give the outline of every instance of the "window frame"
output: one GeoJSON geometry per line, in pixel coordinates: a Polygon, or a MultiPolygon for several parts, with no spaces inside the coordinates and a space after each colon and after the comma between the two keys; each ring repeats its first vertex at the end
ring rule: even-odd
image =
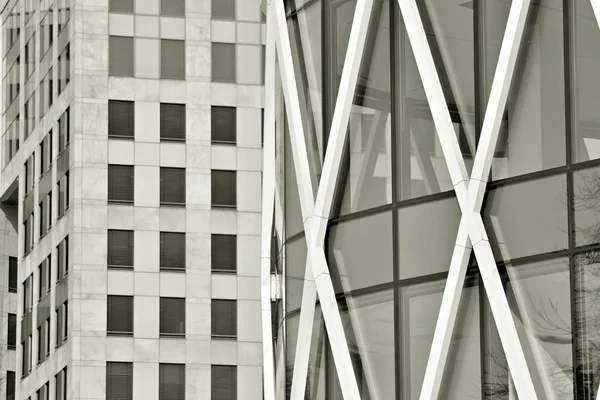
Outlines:
{"type": "Polygon", "coordinates": [[[237,340],[238,336],[238,325],[237,321],[238,311],[238,307],[237,300],[229,299],[211,299],[211,338],[216,339],[237,340]],[[236,333],[232,334],[218,331],[221,326],[217,325],[217,323],[223,323],[224,319],[219,311],[224,311],[222,310],[217,310],[217,304],[230,307],[227,311],[233,311],[233,315],[230,322],[234,324],[228,328],[236,333]],[[218,313],[222,317],[215,318],[218,313]]]}
{"type": "MultiPolygon", "coordinates": [[[[131,36],[113,35],[109,35],[108,52],[109,59],[108,62],[108,76],[127,77],[135,77],[135,38],[131,36]],[[131,40],[131,72],[129,72],[129,63],[127,66],[127,71],[123,72],[118,71],[114,71],[116,67],[117,58],[114,57],[111,51],[111,47],[115,45],[117,41],[125,42],[125,40],[131,40]]],[[[118,59],[122,59],[124,57],[118,57],[118,59]]]]}
{"type": "Polygon", "coordinates": [[[131,14],[135,12],[135,0],[109,0],[109,12],[114,13],[120,13],[131,14]],[[131,6],[131,8],[129,11],[129,7],[125,8],[117,8],[116,5],[117,5],[125,2],[130,2],[131,6]]]}
{"type": "Polygon", "coordinates": [[[225,106],[211,106],[211,143],[215,144],[232,145],[237,145],[237,107],[225,106]],[[225,111],[233,113],[227,117],[232,118],[233,122],[233,129],[227,129],[233,131],[233,140],[226,139],[219,137],[218,132],[222,129],[217,129],[218,122],[224,120],[217,117],[223,117],[223,115],[218,115],[219,113],[223,113],[227,112],[225,111]]]}
{"type": "Polygon", "coordinates": [[[160,142],[180,142],[185,143],[186,139],[186,104],[174,103],[160,103],[160,142]],[[169,136],[165,135],[171,131],[166,128],[171,124],[167,122],[172,118],[178,118],[173,115],[164,115],[170,112],[174,112],[176,109],[180,112],[178,117],[180,125],[180,134],[182,131],[181,137],[169,136]]]}
{"type": "Polygon", "coordinates": [[[233,14],[231,15],[215,15],[214,12],[216,8],[214,5],[217,3],[221,2],[225,2],[227,0],[212,0],[211,5],[211,18],[217,20],[231,21],[235,21],[237,12],[236,7],[236,1],[234,0],[228,0],[232,4],[228,4],[226,5],[233,8],[233,14]]]}
{"type": "Polygon", "coordinates": [[[216,400],[223,400],[232,398],[237,399],[238,370],[236,365],[230,365],[212,364],[211,367],[211,399],[216,400]],[[223,378],[223,376],[219,376],[218,371],[220,370],[224,371],[227,370],[229,376],[235,377],[233,382],[229,379],[227,379],[228,382],[224,386],[232,391],[225,393],[223,397],[215,395],[215,390],[221,386],[217,384],[219,380],[223,378]]]}
{"type": "Polygon", "coordinates": [[[9,266],[9,270],[8,289],[9,293],[18,293],[18,257],[9,256],[9,261],[8,259],[9,266]],[[14,281],[15,286],[10,286],[14,281]]]}
{"type": "Polygon", "coordinates": [[[174,206],[185,207],[187,198],[187,172],[186,168],[166,167],[160,167],[160,184],[159,182],[160,189],[159,202],[160,206],[174,206]],[[183,180],[181,187],[183,188],[183,194],[179,193],[177,197],[183,197],[183,201],[179,201],[175,202],[171,201],[165,201],[169,198],[165,199],[163,198],[172,192],[164,186],[164,182],[169,180],[168,177],[163,175],[163,174],[167,175],[169,172],[179,171],[178,173],[183,175],[178,176],[178,178],[183,180]]]}
{"type": "Polygon", "coordinates": [[[186,338],[186,298],[168,297],[160,297],[159,304],[159,337],[166,338],[186,338]],[[170,330],[169,323],[174,321],[173,320],[177,317],[182,315],[183,319],[175,322],[178,324],[182,324],[183,328],[183,332],[174,332],[178,328],[173,328],[171,332],[167,331],[170,330]],[[179,307],[183,306],[177,310],[168,307],[168,302],[175,304],[179,307]],[[175,315],[175,311],[178,311],[179,315],[175,315]]]}
{"type": "Polygon", "coordinates": [[[232,209],[237,209],[237,171],[233,170],[229,170],[211,169],[211,208],[232,209]],[[234,196],[235,198],[233,204],[228,204],[216,202],[215,200],[219,200],[215,197],[221,197],[225,196],[224,194],[220,194],[219,195],[220,191],[216,189],[221,189],[216,185],[223,185],[223,182],[219,182],[218,176],[222,176],[225,177],[227,174],[230,179],[233,175],[233,191],[235,192],[234,196]]]}
{"type": "Polygon", "coordinates": [[[164,383],[165,385],[164,379],[166,378],[164,369],[168,367],[177,367],[178,371],[178,376],[182,378],[182,382],[178,382],[179,389],[178,392],[183,391],[183,398],[185,398],[186,390],[186,364],[170,363],[159,363],[159,400],[167,400],[164,395],[168,388],[163,387],[164,383]]]}
{"type": "Polygon", "coordinates": [[[184,9],[180,12],[169,12],[165,13],[163,9],[165,9],[163,5],[165,1],[170,2],[174,1],[172,0],[161,0],[160,3],[160,16],[177,17],[185,17],[186,11],[185,0],[179,0],[183,8],[184,9]]]}
{"type": "Polygon", "coordinates": [[[108,99],[108,139],[135,140],[135,101],[119,100],[108,99]],[[120,121],[121,119],[125,122],[127,122],[128,128],[131,132],[131,135],[111,134],[111,121],[120,121]],[[128,113],[127,118],[119,116],[118,113],[125,114],[126,111],[128,113]],[[120,105],[124,108],[118,109],[120,105]]]}
{"type": "Polygon", "coordinates": [[[107,336],[117,336],[132,337],[134,334],[134,296],[118,295],[107,295],[107,336]],[[127,319],[126,324],[130,326],[131,330],[130,331],[124,330],[122,331],[110,329],[113,324],[119,322],[119,319],[127,319]],[[124,312],[126,315],[119,318],[118,310],[123,310],[126,306],[128,309],[124,312]],[[117,318],[111,318],[111,314],[115,313],[117,311],[117,318]]]}
{"type": "Polygon", "coordinates": [[[108,164],[108,179],[107,200],[109,204],[133,205],[135,201],[135,166],[131,165],[113,164],[108,164]],[[128,180],[129,184],[123,184],[122,188],[116,183],[122,180],[128,180]],[[111,198],[111,195],[120,194],[116,197],[124,197],[122,198],[111,198]],[[125,172],[126,170],[129,176],[119,175],[125,172]],[[117,193],[123,190],[124,187],[126,193],[117,193]]]}
{"type": "Polygon", "coordinates": [[[17,313],[8,313],[7,328],[7,348],[10,350],[16,350],[17,346],[17,313]],[[14,327],[14,331],[11,335],[11,320],[14,327]]]}
{"type": "Polygon", "coordinates": [[[160,39],[160,79],[177,80],[186,80],[186,41],[177,39],[160,39]],[[168,72],[174,71],[176,67],[170,68],[164,68],[168,65],[175,65],[174,60],[175,56],[173,53],[182,49],[177,48],[166,49],[164,45],[175,44],[175,43],[183,45],[182,53],[183,57],[181,61],[181,67],[182,71],[177,71],[177,73],[171,74],[168,72]],[[163,55],[168,58],[164,60],[163,55]]]}
{"type": "MultiPolygon", "coordinates": [[[[225,234],[211,234],[211,273],[218,273],[236,275],[237,273],[237,235],[225,234]],[[217,247],[219,240],[225,240],[226,237],[234,243],[226,243],[226,246],[233,246],[233,249],[228,248],[223,252],[229,254],[233,251],[233,269],[215,268],[218,260],[217,257],[217,247]]],[[[224,257],[219,257],[220,260],[224,257]]]]}
{"type": "Polygon", "coordinates": [[[176,232],[160,231],[160,250],[159,263],[161,271],[180,272],[186,272],[186,232],[176,232]],[[179,247],[174,251],[180,255],[180,266],[162,264],[164,259],[170,258],[168,252],[175,243],[179,247]],[[168,239],[172,237],[172,241],[168,239]]]}
{"type": "MultiPolygon", "coordinates": [[[[135,260],[135,236],[133,230],[113,229],[109,229],[107,232],[107,269],[120,269],[131,270],[134,268],[135,260]],[[131,247],[127,249],[128,253],[126,257],[122,257],[127,259],[127,261],[131,261],[131,265],[127,264],[115,264],[110,262],[115,260],[110,258],[114,251],[111,245],[111,235],[117,235],[117,232],[122,233],[127,233],[128,236],[120,239],[125,240],[126,238],[128,242],[131,243],[131,247]]],[[[115,237],[115,242],[120,242],[119,238],[115,237]]],[[[126,244],[120,245],[125,249],[126,244]]]]}
{"type": "Polygon", "coordinates": [[[106,361],[106,400],[133,400],[133,362],[126,362],[106,361]],[[111,389],[112,387],[110,377],[125,377],[127,380],[127,385],[126,389],[128,392],[123,397],[123,393],[119,393],[116,397],[112,397],[111,389]],[[112,366],[116,367],[117,364],[122,367],[125,367],[126,374],[111,374],[111,372],[114,372],[112,366]]]}
{"type": "Polygon", "coordinates": [[[211,42],[211,82],[222,83],[237,83],[237,48],[236,44],[232,43],[216,42],[211,42]],[[229,76],[226,77],[222,76],[215,77],[215,72],[219,70],[223,70],[222,65],[224,64],[229,64],[233,65],[233,79],[229,76]],[[218,47],[222,47],[222,50],[225,50],[226,48],[230,49],[226,55],[230,56],[229,52],[233,47],[233,58],[230,60],[221,60],[220,57],[217,57],[217,51],[218,47]]]}

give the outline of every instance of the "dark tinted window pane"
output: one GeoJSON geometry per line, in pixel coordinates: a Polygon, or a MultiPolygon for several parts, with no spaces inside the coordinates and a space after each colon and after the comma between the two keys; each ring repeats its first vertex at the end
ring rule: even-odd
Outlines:
{"type": "Polygon", "coordinates": [[[184,104],[170,104],[160,103],[160,139],[181,140],[185,140],[186,134],[186,110],[184,104]]]}
{"type": "Polygon", "coordinates": [[[374,215],[340,223],[335,225],[330,229],[329,244],[329,256],[330,268],[334,271],[332,278],[337,291],[347,291],[392,281],[393,277],[392,256],[393,245],[392,226],[393,218],[390,212],[374,215]],[[376,267],[370,268],[366,267],[372,264],[373,260],[377,260],[376,267]]]}
{"type": "Polygon", "coordinates": [[[572,14],[574,21],[574,30],[573,34],[575,42],[571,47],[574,63],[572,73],[576,81],[572,85],[573,91],[571,103],[576,107],[573,113],[573,142],[574,162],[580,162],[600,158],[600,112],[600,81],[596,75],[600,68],[600,46],[596,45],[600,42],[600,30],[590,0],[577,0],[572,2],[572,14]]]}
{"type": "MultiPolygon", "coordinates": [[[[304,283],[305,272],[307,253],[306,241],[304,237],[300,237],[285,243],[285,287],[286,307],[288,312],[299,308],[301,304],[302,295],[304,283]]],[[[329,262],[333,263],[330,257],[329,262]]],[[[330,248],[331,244],[327,246],[330,248]]]]}
{"type": "Polygon", "coordinates": [[[33,34],[31,38],[28,42],[25,47],[25,78],[27,79],[32,74],[35,69],[35,34],[33,34]]]}
{"type": "Polygon", "coordinates": [[[133,12],[134,8],[134,0],[110,0],[109,5],[109,11],[128,12],[133,12]]]}
{"type": "Polygon", "coordinates": [[[185,169],[181,168],[160,168],[160,203],[168,205],[184,205],[186,198],[186,184],[185,169]]]}
{"type": "Polygon", "coordinates": [[[115,296],[109,295],[107,298],[107,332],[115,334],[133,334],[133,297],[129,296],[115,296]]]}
{"type": "Polygon", "coordinates": [[[574,206],[575,234],[576,245],[580,246],[591,244],[595,244],[600,242],[600,192],[598,189],[600,186],[600,168],[596,167],[590,169],[575,171],[573,179],[574,206]]]}
{"type": "Polygon", "coordinates": [[[237,400],[237,370],[236,366],[231,366],[211,365],[211,400],[237,400]]]}
{"type": "Polygon", "coordinates": [[[9,349],[15,349],[16,347],[16,334],[17,322],[17,318],[16,314],[8,314],[8,329],[7,344],[9,349]]]}
{"type": "Polygon", "coordinates": [[[212,0],[212,9],[211,7],[212,14],[212,18],[217,19],[235,19],[235,0],[212,0]]]}
{"type": "Polygon", "coordinates": [[[159,371],[159,400],[185,400],[185,365],[179,364],[160,364],[159,371]]]}
{"type": "Polygon", "coordinates": [[[566,179],[564,175],[550,177],[501,187],[489,191],[483,214],[486,229],[497,260],[507,260],[564,249],[568,246],[566,179]]]}
{"type": "MultiPolygon", "coordinates": [[[[572,300],[570,287],[569,260],[565,258],[533,263],[506,266],[506,294],[515,320],[515,324],[520,337],[524,355],[529,365],[533,367],[537,375],[533,382],[539,398],[573,399],[572,373],[573,369],[573,355],[571,325],[571,310],[572,300]]],[[[495,332],[488,342],[489,353],[485,356],[491,359],[486,363],[491,367],[486,377],[489,381],[486,386],[490,392],[503,388],[507,389],[512,387],[507,371],[497,367],[507,365],[498,334],[495,332]]],[[[487,324],[496,329],[496,324],[487,324]]],[[[514,392],[512,397],[517,398],[514,392]]],[[[580,299],[586,301],[585,297],[580,299]]]]}
{"type": "Polygon", "coordinates": [[[60,400],[67,400],[67,367],[65,367],[59,373],[55,375],[55,399],[60,400]]]}
{"type": "Polygon", "coordinates": [[[184,16],[185,14],[185,0],[161,0],[161,15],[184,16]]]}
{"type": "Polygon", "coordinates": [[[18,266],[18,259],[15,257],[9,257],[9,291],[12,292],[16,292],[18,283],[17,284],[18,266]]]}
{"type": "Polygon", "coordinates": [[[41,159],[40,166],[40,176],[44,174],[50,167],[52,163],[52,129],[44,138],[40,144],[40,155],[41,159]]]}
{"type": "MultiPolygon", "coordinates": [[[[357,296],[346,296],[347,308],[340,310],[341,316],[344,326],[356,326],[351,330],[346,330],[346,336],[349,344],[350,354],[359,383],[367,381],[371,383],[359,385],[362,399],[372,399],[378,396],[382,399],[395,399],[396,376],[394,372],[394,308],[393,293],[390,289],[379,293],[357,296]],[[370,359],[369,363],[360,363],[360,360],[370,359]],[[361,335],[360,343],[355,337],[361,335]]],[[[342,399],[341,390],[338,380],[335,378],[335,385],[332,385],[332,398],[342,399]]],[[[310,353],[316,353],[312,348],[310,353]]],[[[334,370],[332,365],[330,371],[334,370]]]]}
{"type": "MultiPolygon", "coordinates": [[[[532,2],[529,13],[508,99],[502,127],[492,165],[492,180],[500,179],[564,165],[566,161],[564,72],[563,13],[561,0],[545,0],[540,2],[532,2]]],[[[494,38],[496,43],[500,43],[504,31],[497,29],[498,21],[508,19],[509,3],[501,6],[497,5],[493,9],[503,11],[490,16],[487,26],[487,40],[494,38]]],[[[488,66],[487,88],[490,88],[497,56],[492,58],[492,65],[488,66]]]]}
{"type": "Polygon", "coordinates": [[[114,165],[109,165],[108,170],[108,202],[117,202],[132,203],[134,200],[134,166],[114,165]]]}
{"type": "Polygon", "coordinates": [[[213,336],[227,337],[234,338],[237,336],[237,302],[234,300],[221,300],[213,299],[211,302],[212,329],[211,330],[213,336]]]}
{"type": "Polygon", "coordinates": [[[134,102],[130,101],[123,101],[109,100],[108,105],[109,105],[108,116],[108,133],[109,137],[121,137],[134,138],[134,102]]]}
{"type": "Polygon", "coordinates": [[[63,91],[66,86],[70,81],[70,44],[68,44],[59,57],[59,70],[58,74],[59,80],[59,95],[63,91]]]}
{"type": "Polygon", "coordinates": [[[398,245],[399,273],[400,279],[412,278],[447,271],[450,265],[456,239],[461,213],[456,198],[453,196],[449,198],[400,208],[398,212],[398,245]]]}
{"type": "Polygon", "coordinates": [[[578,395],[577,399],[596,398],[598,391],[598,384],[600,380],[600,338],[598,334],[600,321],[600,310],[598,306],[598,297],[600,293],[600,254],[597,250],[577,255],[574,259],[575,267],[573,271],[575,275],[573,282],[575,282],[574,292],[575,316],[573,330],[575,345],[575,369],[578,395]]]}
{"type": "Polygon", "coordinates": [[[218,43],[212,43],[212,81],[219,82],[229,82],[236,83],[236,63],[235,44],[218,43]]]}
{"type": "Polygon", "coordinates": [[[6,380],[6,386],[7,400],[15,400],[15,372],[13,371],[7,371],[6,380]]]}
{"type": "Polygon", "coordinates": [[[61,116],[59,120],[59,152],[63,150],[66,147],[70,140],[70,109],[68,108],[61,116]]]}
{"type": "Polygon", "coordinates": [[[166,298],[160,297],[160,334],[163,335],[177,335],[175,336],[185,335],[185,298],[166,298]]]}
{"type": "Polygon", "coordinates": [[[234,235],[227,235],[213,234],[211,237],[211,267],[213,271],[235,272],[237,268],[237,263],[236,261],[237,253],[236,249],[237,245],[237,237],[234,235]]]}
{"type": "Polygon", "coordinates": [[[161,42],[161,78],[178,79],[185,79],[185,42],[177,40],[167,40],[163,39],[161,42]]]}
{"type": "MultiPolygon", "coordinates": [[[[452,190],[452,185],[438,138],[425,92],[406,30],[403,26],[398,32],[396,43],[403,43],[397,56],[398,64],[394,72],[397,84],[394,89],[398,100],[396,110],[398,121],[403,121],[398,127],[396,146],[396,156],[397,198],[404,200],[452,190]]],[[[469,28],[472,24],[472,11],[469,6],[461,7],[457,3],[447,4],[452,16],[438,18],[438,22],[451,26],[461,26],[457,34],[462,36],[463,42],[457,36],[455,41],[451,39],[452,34],[444,35],[443,29],[440,33],[440,39],[451,43],[448,52],[460,47],[460,54],[452,54],[451,61],[462,63],[458,55],[466,54],[467,60],[472,58],[472,32],[469,28]]],[[[461,82],[468,83],[465,79],[469,79],[469,71],[473,71],[472,64],[465,63],[466,68],[460,69],[461,82]]],[[[456,131],[466,131],[456,126],[461,119],[457,112],[452,114],[456,131]]],[[[461,132],[461,145],[465,142],[465,135],[461,132]]],[[[467,99],[471,97],[468,93],[473,91],[468,91],[465,97],[467,99]]],[[[438,2],[438,9],[444,2],[438,2]]],[[[426,1],[430,7],[432,2],[426,1]]],[[[432,43],[437,40],[433,36],[432,43]]],[[[402,21],[398,25],[404,25],[402,21]]]]}
{"type": "Polygon", "coordinates": [[[109,43],[109,71],[110,75],[133,76],[134,72],[134,42],[132,37],[110,36],[109,43]]]}
{"type": "MultiPolygon", "coordinates": [[[[36,125],[35,104],[35,92],[28,100],[25,105],[24,113],[25,131],[25,137],[28,137],[34,129],[36,125]]],[[[42,110],[44,105],[44,98],[43,94],[45,83],[45,79],[40,86],[40,110],[42,110]]]]}
{"type": "MultiPolygon", "coordinates": [[[[391,183],[392,179],[392,152],[391,145],[392,125],[391,109],[387,107],[391,99],[390,69],[389,1],[380,1],[373,9],[365,51],[354,96],[348,142],[349,146],[348,159],[350,172],[346,179],[341,213],[346,214],[371,208],[390,203],[392,199],[391,183]]],[[[320,160],[319,153],[314,150],[316,160],[312,164],[319,165],[320,160]]],[[[312,143],[319,143],[318,136],[313,134],[312,143]]],[[[318,145],[312,147],[317,149],[318,145]]]]}
{"type": "Polygon", "coordinates": [[[285,223],[285,231],[286,239],[304,230],[298,187],[295,168],[294,164],[290,137],[289,131],[285,126],[287,122],[284,113],[284,119],[283,123],[278,125],[283,125],[279,130],[276,137],[283,143],[285,149],[284,164],[284,182],[285,180],[284,191],[285,223]]]}
{"type": "Polygon", "coordinates": [[[236,176],[236,171],[212,170],[211,173],[211,191],[212,205],[219,207],[235,207],[237,203],[236,176]]]}
{"type": "Polygon", "coordinates": [[[185,233],[161,232],[160,235],[160,269],[178,269],[185,270],[186,254],[186,237],[185,233]]]}
{"type": "Polygon", "coordinates": [[[106,400],[131,400],[133,392],[132,377],[133,368],[132,367],[132,363],[118,362],[107,362],[106,369],[106,400]]]}
{"type": "Polygon", "coordinates": [[[236,107],[223,107],[213,106],[211,109],[211,136],[212,142],[230,143],[235,144],[236,142],[236,107]]]}
{"type": "Polygon", "coordinates": [[[134,241],[134,236],[133,231],[117,230],[108,230],[108,266],[125,267],[133,267],[134,241]]]}
{"type": "Polygon", "coordinates": [[[60,281],[68,271],[68,236],[62,241],[61,241],[57,247],[57,258],[58,256],[57,263],[58,267],[57,274],[57,281],[60,281]]]}
{"type": "MultiPolygon", "coordinates": [[[[405,286],[400,290],[400,302],[403,306],[399,309],[400,327],[403,339],[401,351],[403,355],[401,370],[403,381],[402,390],[406,399],[418,399],[421,389],[428,359],[422,354],[429,354],[442,299],[445,281],[436,281],[405,286]]],[[[442,381],[441,398],[452,399],[481,398],[480,332],[479,309],[479,288],[476,280],[467,278],[462,292],[453,334],[449,346],[448,359],[442,381]]]]}

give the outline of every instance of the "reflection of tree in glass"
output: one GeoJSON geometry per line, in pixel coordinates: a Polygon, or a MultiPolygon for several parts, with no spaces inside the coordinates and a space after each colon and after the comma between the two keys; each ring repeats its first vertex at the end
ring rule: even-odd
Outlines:
{"type": "MultiPolygon", "coordinates": [[[[520,335],[521,343],[525,352],[532,379],[536,382],[536,391],[542,390],[551,391],[554,399],[571,398],[573,393],[573,378],[571,356],[571,338],[570,319],[566,320],[564,314],[565,308],[570,310],[570,304],[564,305],[554,298],[552,291],[542,292],[528,290],[524,287],[518,288],[526,298],[520,307],[512,294],[507,294],[518,329],[529,334],[529,338],[524,334],[520,335]],[[566,352],[568,357],[564,357],[565,350],[563,346],[567,346],[566,352]],[[542,382],[546,381],[546,388],[542,382]]],[[[491,334],[485,339],[490,342],[486,354],[486,370],[484,390],[485,399],[509,399],[511,394],[516,395],[513,385],[502,345],[493,326],[493,338],[491,334]]],[[[516,282],[506,283],[515,290],[520,283],[518,278],[516,282]]],[[[568,282],[568,274],[564,272],[564,280],[568,282]]],[[[538,393],[544,399],[543,393],[538,393]]]]}
{"type": "MultiPolygon", "coordinates": [[[[561,304],[552,291],[532,293],[525,290],[523,294],[527,297],[529,318],[532,322],[531,329],[536,340],[542,345],[575,345],[573,365],[563,360],[553,359],[557,364],[537,373],[545,374],[556,399],[573,397],[573,380],[575,379],[576,394],[575,398],[588,400],[595,399],[600,381],[600,305],[600,250],[593,249],[576,255],[571,258],[572,266],[570,270],[573,275],[571,282],[573,321],[566,320],[559,310],[571,306],[561,304]]],[[[600,243],[600,168],[575,173],[574,185],[573,210],[576,216],[576,225],[572,233],[577,239],[577,245],[596,246],[600,243]]],[[[514,392],[502,346],[497,336],[489,346],[486,356],[487,368],[484,393],[486,399],[507,399],[510,392],[514,392]]],[[[531,360],[527,360],[531,369],[536,366],[531,360]]],[[[510,305],[516,312],[516,304],[510,305]]],[[[564,263],[570,263],[568,257],[564,263]]]]}
{"type": "Polygon", "coordinates": [[[600,243],[600,169],[591,169],[591,170],[576,172],[574,175],[574,184],[573,209],[576,216],[580,215],[587,220],[583,221],[577,220],[575,235],[579,244],[595,244],[600,243]]]}
{"type": "Polygon", "coordinates": [[[575,316],[574,336],[575,344],[575,367],[577,383],[577,391],[581,399],[595,398],[600,376],[600,306],[600,251],[596,250],[577,255],[574,259],[575,266],[574,270],[575,278],[574,292],[575,316]]]}

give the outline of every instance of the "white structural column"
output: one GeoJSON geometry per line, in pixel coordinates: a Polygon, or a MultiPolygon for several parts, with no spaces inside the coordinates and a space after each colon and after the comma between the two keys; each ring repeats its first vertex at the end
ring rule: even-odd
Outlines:
{"type": "MultiPolygon", "coordinates": [[[[308,260],[314,276],[320,279],[315,283],[321,303],[321,307],[326,327],[329,335],[332,352],[344,398],[349,399],[359,399],[360,397],[352,366],[346,338],[323,252],[319,253],[323,258],[316,257],[319,266],[315,267],[315,257],[313,257],[313,234],[310,228],[314,206],[314,200],[305,139],[292,56],[289,40],[284,8],[281,1],[274,1],[274,20],[277,30],[276,38],[278,58],[281,64],[280,71],[290,130],[290,140],[292,149],[294,165],[298,179],[298,187],[306,238],[308,246],[308,260]]],[[[299,326],[299,336],[309,334],[312,330],[312,319],[309,326],[299,326]]],[[[298,349],[297,352],[310,352],[310,340],[307,347],[298,349]]],[[[372,5],[372,0],[359,0],[358,5],[368,3],[372,5]]],[[[361,46],[364,46],[364,37],[361,46]]],[[[353,33],[349,39],[352,41],[353,33]]],[[[298,399],[292,395],[293,400],[298,399]]]]}
{"type": "Polygon", "coordinates": [[[415,0],[398,0],[432,114],[438,135],[462,213],[457,240],[433,340],[420,399],[437,399],[455,322],[467,266],[470,242],[472,243],[491,308],[519,398],[533,399],[537,398],[517,332],[480,213],[482,201],[497,140],[500,124],[512,78],[529,6],[530,0],[517,0],[512,3],[484,121],[471,181],[467,180],[465,163],[462,157],[438,76],[415,0]]]}
{"type": "MultiPolygon", "coordinates": [[[[271,315],[271,251],[273,219],[275,196],[275,57],[275,38],[272,24],[267,24],[267,39],[265,61],[265,102],[263,156],[262,193],[261,259],[261,304],[263,363],[263,387],[265,400],[275,400],[275,379],[272,322],[271,315]]],[[[271,14],[272,5],[267,5],[267,15],[271,14]]]]}

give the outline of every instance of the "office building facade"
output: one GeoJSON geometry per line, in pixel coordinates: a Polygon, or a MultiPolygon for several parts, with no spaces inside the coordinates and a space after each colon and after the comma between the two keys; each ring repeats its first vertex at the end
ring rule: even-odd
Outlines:
{"type": "Polygon", "coordinates": [[[320,399],[597,399],[600,377],[597,294],[600,289],[598,251],[600,144],[600,3],[593,0],[486,0],[464,1],[430,0],[354,0],[272,1],[268,7],[267,63],[265,120],[265,182],[274,181],[266,190],[263,211],[274,212],[272,229],[263,230],[263,244],[264,276],[271,273],[282,281],[282,298],[263,290],[263,328],[272,329],[272,339],[264,343],[265,359],[265,398],[320,399]]]}
{"type": "Polygon", "coordinates": [[[138,399],[257,399],[262,398],[260,324],[259,278],[262,84],[262,63],[264,28],[257,0],[9,0],[3,9],[3,120],[0,192],[3,213],[0,252],[2,272],[2,336],[3,382],[0,397],[13,400],[138,399]]]}

